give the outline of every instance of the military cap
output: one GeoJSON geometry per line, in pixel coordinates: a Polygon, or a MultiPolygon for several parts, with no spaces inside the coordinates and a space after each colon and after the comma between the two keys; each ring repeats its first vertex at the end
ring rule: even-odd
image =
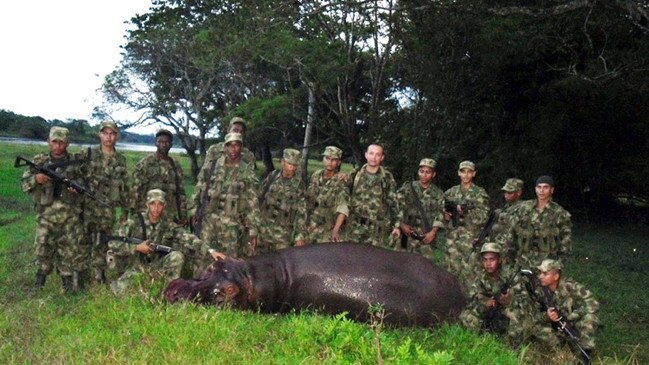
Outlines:
{"type": "Polygon", "coordinates": [[[436,161],[434,159],[430,158],[424,158],[420,161],[419,166],[420,167],[424,166],[426,167],[430,167],[431,169],[435,169],[436,165],[436,161]]]}
{"type": "Polygon", "coordinates": [[[523,182],[521,179],[515,178],[509,178],[508,180],[507,178],[505,185],[500,189],[506,192],[514,192],[520,190],[522,190],[523,186],[523,182]]]}
{"type": "Polygon", "coordinates": [[[69,130],[66,128],[62,127],[58,127],[54,126],[56,127],[51,127],[49,134],[49,139],[50,141],[54,141],[59,140],[59,141],[68,142],[69,130]]]}
{"type": "Polygon", "coordinates": [[[226,134],[225,139],[225,143],[226,145],[231,142],[237,141],[243,143],[243,139],[241,134],[239,133],[233,133],[235,132],[226,134]]]}
{"type": "Polygon", "coordinates": [[[543,175],[543,176],[538,177],[534,186],[542,184],[547,184],[553,187],[555,186],[554,183],[554,181],[552,177],[547,175],[543,175]]]}
{"type": "Polygon", "coordinates": [[[118,133],[119,133],[118,127],[117,126],[115,122],[111,121],[102,121],[100,125],[99,131],[103,131],[104,128],[108,128],[112,130],[113,132],[118,133]]]}
{"type": "Polygon", "coordinates": [[[324,151],[322,155],[327,156],[333,158],[341,159],[342,155],[342,151],[340,148],[333,146],[327,146],[324,151]]]}
{"type": "Polygon", "coordinates": [[[549,259],[544,259],[541,264],[541,265],[537,266],[537,270],[538,269],[542,272],[547,272],[553,270],[560,270],[562,269],[562,265],[560,261],[559,260],[549,259]]]}
{"type": "Polygon", "coordinates": [[[172,132],[167,129],[160,129],[156,132],[155,136],[156,138],[160,136],[161,135],[167,135],[172,139],[173,139],[173,135],[172,132]]]}
{"type": "Polygon", "coordinates": [[[284,160],[289,163],[295,165],[299,164],[300,154],[299,150],[288,148],[283,150],[283,160],[284,160]]]}
{"type": "Polygon", "coordinates": [[[149,204],[155,201],[158,201],[163,203],[164,205],[166,196],[165,192],[159,189],[152,189],[147,192],[147,204],[149,204]]]}
{"type": "Polygon", "coordinates": [[[501,245],[497,243],[493,242],[487,242],[482,245],[480,252],[481,254],[490,252],[492,253],[496,253],[500,254],[502,250],[501,245]]]}
{"type": "Polygon", "coordinates": [[[242,124],[244,127],[245,129],[246,125],[245,121],[243,118],[239,117],[234,117],[230,120],[229,125],[229,127],[237,123],[242,124]]]}
{"type": "Polygon", "coordinates": [[[467,161],[462,161],[459,165],[459,170],[465,169],[469,169],[470,170],[475,171],[475,164],[471,161],[465,160],[467,161]]]}

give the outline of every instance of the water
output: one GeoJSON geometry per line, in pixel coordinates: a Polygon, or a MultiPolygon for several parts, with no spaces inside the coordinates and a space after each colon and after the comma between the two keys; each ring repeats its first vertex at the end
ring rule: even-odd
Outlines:
{"type": "MultiPolygon", "coordinates": [[[[116,146],[117,150],[139,151],[142,152],[156,152],[156,145],[149,145],[130,143],[125,143],[117,142],[116,146]]],[[[36,140],[24,138],[4,137],[0,137],[0,142],[12,143],[21,144],[28,144],[48,146],[46,141],[36,140]]],[[[79,147],[84,148],[97,146],[99,144],[77,144],[71,143],[70,146],[75,147],[79,147]]],[[[177,147],[172,147],[170,151],[172,153],[186,153],[185,149],[177,147]]]]}

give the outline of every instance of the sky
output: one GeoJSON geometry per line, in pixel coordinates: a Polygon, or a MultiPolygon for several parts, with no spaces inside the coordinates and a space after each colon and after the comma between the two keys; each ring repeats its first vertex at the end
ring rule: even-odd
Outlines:
{"type": "Polygon", "coordinates": [[[125,36],[129,25],[124,23],[136,14],[146,13],[152,0],[9,0],[0,2],[0,109],[28,116],[40,116],[48,120],[84,119],[96,124],[91,119],[92,109],[101,99],[97,89],[101,86],[104,76],[109,73],[119,64],[121,47],[125,42],[125,36]]]}

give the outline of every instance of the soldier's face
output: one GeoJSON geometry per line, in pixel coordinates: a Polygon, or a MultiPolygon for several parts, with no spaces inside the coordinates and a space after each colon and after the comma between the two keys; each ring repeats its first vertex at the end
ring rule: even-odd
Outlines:
{"type": "Polygon", "coordinates": [[[239,133],[243,135],[245,131],[245,127],[241,124],[239,123],[234,123],[229,129],[229,133],[239,133]]]}
{"type": "Polygon", "coordinates": [[[157,151],[158,153],[166,156],[169,152],[171,147],[172,147],[172,142],[171,138],[167,135],[166,134],[162,134],[156,138],[156,143],[157,151]]]}
{"type": "Polygon", "coordinates": [[[477,173],[473,170],[464,168],[458,171],[458,176],[460,177],[461,181],[463,184],[467,184],[472,182],[476,174],[477,173]]]}
{"type": "Polygon", "coordinates": [[[241,142],[237,141],[233,141],[225,145],[225,151],[227,156],[230,161],[235,161],[239,159],[241,155],[242,146],[241,142]]]}
{"type": "Polygon", "coordinates": [[[297,169],[297,165],[295,164],[288,163],[288,162],[282,159],[281,164],[282,162],[282,176],[285,177],[290,178],[294,176],[297,169]]]}
{"type": "Polygon", "coordinates": [[[513,202],[517,201],[520,197],[522,193],[522,191],[518,190],[520,191],[510,192],[505,192],[504,194],[504,198],[506,202],[513,202]]]}
{"type": "Polygon", "coordinates": [[[421,183],[426,184],[430,183],[435,176],[436,174],[434,170],[429,167],[425,166],[423,166],[418,168],[418,176],[421,183]]]}
{"type": "Polygon", "coordinates": [[[115,146],[117,139],[117,133],[112,130],[109,128],[105,128],[100,131],[99,136],[101,145],[105,147],[111,148],[115,146]]]}
{"type": "Polygon", "coordinates": [[[328,156],[324,156],[323,159],[323,163],[326,171],[335,171],[341,163],[341,160],[333,157],[328,156]]]}
{"type": "Polygon", "coordinates": [[[155,222],[159,221],[161,217],[165,207],[164,203],[158,200],[150,202],[152,203],[148,203],[148,208],[149,220],[155,222]]]}
{"type": "Polygon", "coordinates": [[[558,270],[549,270],[551,271],[543,272],[539,272],[538,277],[539,281],[542,286],[550,286],[554,284],[559,283],[558,282],[560,278],[560,274],[558,270]]]}
{"type": "Polygon", "coordinates": [[[365,153],[365,157],[367,161],[368,166],[373,167],[378,167],[382,162],[384,158],[383,149],[380,145],[370,145],[365,153]]]}
{"type": "Polygon", "coordinates": [[[55,141],[48,140],[48,144],[50,151],[52,157],[57,158],[61,158],[66,156],[67,154],[67,148],[70,142],[66,142],[61,140],[53,140],[55,141]]]}
{"type": "Polygon", "coordinates": [[[485,271],[490,274],[496,273],[500,267],[501,262],[500,255],[496,253],[490,252],[486,252],[482,254],[481,263],[485,271]]]}
{"type": "Polygon", "coordinates": [[[547,200],[552,197],[555,188],[548,184],[544,183],[541,184],[537,184],[535,188],[536,195],[539,200],[547,200]]]}

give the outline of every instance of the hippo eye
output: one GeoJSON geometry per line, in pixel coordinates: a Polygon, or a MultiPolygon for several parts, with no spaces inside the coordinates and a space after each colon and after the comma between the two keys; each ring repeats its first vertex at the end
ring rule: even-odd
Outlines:
{"type": "Polygon", "coordinates": [[[218,288],[214,288],[213,291],[213,295],[216,296],[219,294],[220,290],[218,288]]]}

